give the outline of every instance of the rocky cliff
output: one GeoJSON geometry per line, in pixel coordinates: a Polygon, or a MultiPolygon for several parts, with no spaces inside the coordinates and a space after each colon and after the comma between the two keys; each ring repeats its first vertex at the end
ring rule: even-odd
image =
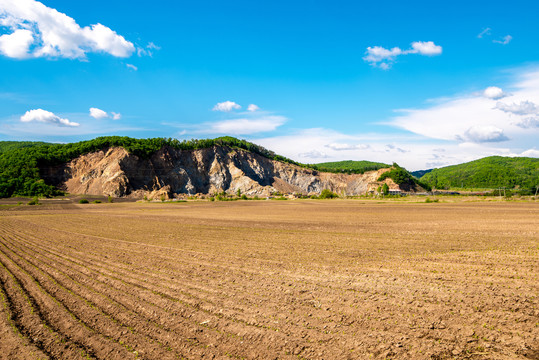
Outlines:
{"type": "MultiPolygon", "coordinates": [[[[81,156],[63,165],[52,168],[42,169],[42,176],[47,183],[53,184],[65,191],[76,194],[109,195],[116,197],[153,198],[200,194],[213,194],[223,191],[234,194],[240,189],[242,194],[264,196],[277,192],[286,193],[318,194],[324,189],[329,189],[339,194],[359,195],[375,189],[382,183],[376,182],[381,173],[390,170],[386,169],[358,174],[344,174],[324,173],[277,161],[246,151],[225,146],[215,146],[210,148],[195,150],[179,150],[169,147],[164,147],[147,159],[143,159],[129,153],[121,147],[113,147],[81,156]]],[[[384,180],[392,190],[400,188],[390,179],[384,180]]]]}

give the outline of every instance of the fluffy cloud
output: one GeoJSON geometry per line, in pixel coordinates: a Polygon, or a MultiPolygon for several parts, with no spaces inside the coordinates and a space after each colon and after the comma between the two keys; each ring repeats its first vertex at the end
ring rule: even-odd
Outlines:
{"type": "Polygon", "coordinates": [[[253,104],[249,104],[247,110],[250,112],[254,112],[260,110],[260,109],[257,105],[253,104]]]}
{"type": "Polygon", "coordinates": [[[511,123],[515,125],[525,129],[534,128],[539,128],[539,107],[534,103],[530,101],[526,100],[519,103],[507,104],[499,102],[497,103],[495,108],[502,111],[513,115],[514,120],[511,123]]]}
{"type": "Polygon", "coordinates": [[[539,113],[539,107],[531,101],[522,101],[518,104],[514,103],[510,105],[499,102],[497,103],[495,108],[504,112],[509,113],[516,115],[530,115],[539,113]]]}
{"type": "Polygon", "coordinates": [[[207,126],[204,132],[211,133],[241,135],[242,135],[273,131],[278,127],[284,124],[287,119],[282,116],[269,115],[256,118],[246,118],[226,120],[214,123],[206,124],[207,126]]]}
{"type": "MultiPolygon", "coordinates": [[[[464,141],[470,141],[475,143],[492,142],[498,142],[505,141],[509,140],[504,134],[503,130],[493,126],[472,126],[464,132],[463,137],[462,137],[464,141]]],[[[460,136],[456,137],[460,139],[460,136]]]]}
{"type": "Polygon", "coordinates": [[[389,49],[384,48],[380,46],[376,46],[372,47],[368,47],[366,52],[366,56],[362,59],[371,63],[374,67],[376,64],[384,61],[388,61],[392,62],[397,56],[402,54],[404,52],[400,48],[396,47],[389,49]]]}
{"type": "Polygon", "coordinates": [[[113,120],[117,120],[121,119],[121,114],[119,113],[111,112],[110,114],[105,111],[98,108],[93,108],[93,107],[89,109],[90,116],[96,119],[101,119],[112,118],[113,120]]]}
{"type": "Polygon", "coordinates": [[[22,29],[17,29],[12,34],[8,34],[0,36],[0,53],[8,57],[21,59],[25,58],[29,56],[28,52],[31,45],[34,41],[33,34],[30,30],[22,29]]]}
{"type": "Polygon", "coordinates": [[[430,41],[424,42],[418,41],[420,42],[413,42],[411,45],[412,47],[413,48],[403,53],[408,54],[418,54],[422,55],[431,56],[440,55],[442,52],[442,47],[434,44],[434,42],[430,41]]]}
{"type": "Polygon", "coordinates": [[[89,109],[90,113],[90,116],[96,119],[102,119],[107,118],[110,116],[106,112],[100,109],[96,108],[91,108],[89,109]]]}
{"type": "Polygon", "coordinates": [[[380,46],[368,47],[366,52],[366,56],[362,60],[369,62],[371,66],[378,67],[385,70],[389,69],[396,60],[397,57],[401,55],[416,54],[427,56],[431,56],[440,55],[442,52],[442,47],[435,44],[431,41],[425,42],[421,41],[411,43],[411,48],[407,50],[403,50],[398,47],[394,47],[390,50],[380,46]]]}
{"type": "Polygon", "coordinates": [[[0,24],[10,29],[11,33],[0,36],[0,51],[3,55],[13,58],[22,59],[32,57],[61,57],[75,59],[85,59],[88,52],[104,52],[116,57],[129,57],[135,50],[135,46],[113,30],[99,23],[81,28],[74,19],[35,0],[0,0],[0,24]]]}
{"type": "Polygon", "coordinates": [[[241,107],[240,105],[234,102],[230,101],[226,101],[224,102],[218,103],[214,106],[212,110],[214,111],[229,112],[236,109],[240,109],[241,107]]]}
{"type": "Polygon", "coordinates": [[[24,115],[20,117],[20,121],[25,123],[30,122],[38,122],[51,124],[59,126],[63,126],[76,127],[80,125],[79,123],[69,121],[68,119],[64,119],[59,117],[53,113],[42,109],[37,109],[33,110],[27,111],[24,115]]]}
{"type": "Polygon", "coordinates": [[[506,94],[501,88],[495,86],[491,86],[486,88],[483,92],[483,96],[490,99],[498,100],[508,96],[510,94],[506,94]]]}

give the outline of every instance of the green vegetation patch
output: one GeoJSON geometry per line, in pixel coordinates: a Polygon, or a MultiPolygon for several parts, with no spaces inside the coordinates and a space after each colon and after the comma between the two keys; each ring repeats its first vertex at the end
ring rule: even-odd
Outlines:
{"type": "Polygon", "coordinates": [[[388,178],[392,179],[395,183],[402,187],[403,186],[413,187],[414,185],[418,185],[425,189],[425,190],[430,191],[431,189],[430,185],[424,182],[417,179],[409,172],[394,162],[390,171],[385,172],[381,174],[377,181],[383,181],[388,178]]]}
{"type": "Polygon", "coordinates": [[[0,141],[0,153],[2,153],[18,149],[31,147],[44,145],[48,144],[44,142],[24,141],[0,141]]]}
{"type": "Polygon", "coordinates": [[[362,174],[368,171],[373,171],[378,170],[384,168],[389,168],[390,165],[382,163],[377,162],[365,161],[358,161],[346,160],[348,161],[329,162],[321,163],[310,165],[313,169],[324,172],[340,172],[352,174],[362,174]]]}
{"type": "Polygon", "coordinates": [[[490,188],[490,189],[503,187],[512,189],[517,188],[533,193],[539,184],[539,159],[535,158],[519,157],[511,157],[491,156],[463,164],[445,167],[433,170],[422,177],[420,180],[438,189],[463,188],[490,188]]]}

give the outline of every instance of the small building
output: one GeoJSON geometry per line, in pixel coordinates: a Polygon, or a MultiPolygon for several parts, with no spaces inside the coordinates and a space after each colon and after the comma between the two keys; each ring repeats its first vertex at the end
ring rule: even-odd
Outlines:
{"type": "Polygon", "coordinates": [[[389,195],[403,195],[403,192],[399,189],[389,189],[389,195]]]}

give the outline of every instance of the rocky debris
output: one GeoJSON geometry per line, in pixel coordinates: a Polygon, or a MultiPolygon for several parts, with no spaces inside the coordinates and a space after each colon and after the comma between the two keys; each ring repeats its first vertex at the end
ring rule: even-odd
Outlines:
{"type": "MultiPolygon", "coordinates": [[[[325,188],[342,195],[361,195],[374,190],[383,183],[377,182],[378,176],[389,169],[382,169],[361,174],[346,174],[324,173],[290,164],[272,160],[251,152],[224,146],[215,146],[211,148],[196,150],[180,150],[165,146],[148,159],[142,159],[120,147],[114,147],[83,155],[63,165],[52,168],[42,169],[42,175],[46,182],[54,185],[70,193],[94,195],[109,195],[115,197],[124,197],[156,199],[170,199],[181,195],[216,194],[224,191],[230,194],[240,192],[249,196],[269,196],[277,192],[289,194],[295,193],[307,195],[318,194],[325,188]]],[[[400,188],[390,179],[385,179],[391,190],[400,188]]]]}

